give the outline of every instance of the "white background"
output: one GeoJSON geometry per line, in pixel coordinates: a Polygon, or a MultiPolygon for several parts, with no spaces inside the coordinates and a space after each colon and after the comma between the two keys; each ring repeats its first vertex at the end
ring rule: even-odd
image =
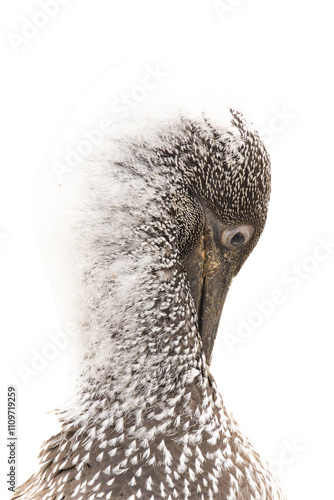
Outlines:
{"type": "MultiPolygon", "coordinates": [[[[259,244],[233,284],[224,309],[213,361],[213,371],[224,400],[253,444],[273,465],[290,500],[333,498],[333,289],[334,253],[333,244],[319,253],[319,239],[334,241],[333,214],[333,45],[332,6],[329,1],[309,1],[227,0],[216,3],[212,0],[136,0],[64,1],[54,16],[40,16],[42,1],[18,0],[1,6],[1,133],[0,238],[2,350],[1,377],[1,417],[6,415],[6,386],[14,383],[18,391],[18,472],[20,483],[36,470],[39,445],[56,429],[55,419],[46,413],[61,404],[69,381],[70,364],[66,350],[61,349],[32,375],[24,378],[18,367],[32,367],[34,349],[41,354],[50,340],[50,334],[61,330],[30,225],[35,174],[45,168],[50,183],[58,183],[51,168],[56,153],[62,157],[66,144],[76,147],[83,129],[93,128],[108,112],[112,100],[121,96],[122,86],[129,92],[142,82],[148,67],[161,69],[166,74],[157,91],[172,81],[175,87],[185,79],[206,91],[208,101],[218,94],[230,104],[241,109],[262,133],[272,157],[272,196],[267,225],[259,244]],[[124,60],[135,62],[123,81],[113,77],[114,72],[124,60]],[[45,24],[30,33],[30,38],[18,39],[27,20],[45,24]],[[280,291],[280,303],[273,303],[272,299],[276,289],[280,291]]],[[[6,423],[1,422],[1,498],[6,498],[6,423]]]]}

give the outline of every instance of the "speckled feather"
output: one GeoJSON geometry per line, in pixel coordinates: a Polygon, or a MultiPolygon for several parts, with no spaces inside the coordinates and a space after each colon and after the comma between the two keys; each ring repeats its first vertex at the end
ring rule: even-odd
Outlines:
{"type": "Polygon", "coordinates": [[[41,466],[38,472],[18,489],[12,499],[31,500],[164,499],[281,500],[285,498],[268,467],[241,432],[233,418],[224,406],[203,353],[195,308],[181,259],[201,232],[203,221],[191,195],[195,192],[220,220],[226,223],[251,223],[256,227],[254,246],[264,226],[270,190],[270,163],[268,155],[258,135],[246,122],[240,113],[231,110],[230,123],[222,127],[204,115],[175,114],[164,122],[148,122],[147,127],[135,126],[106,141],[98,154],[83,165],[62,189],[60,204],[66,213],[54,232],[49,257],[51,268],[59,258],[63,265],[69,300],[70,317],[80,328],[79,372],[73,397],[60,415],[63,430],[44,444],[40,454],[41,466]]]}

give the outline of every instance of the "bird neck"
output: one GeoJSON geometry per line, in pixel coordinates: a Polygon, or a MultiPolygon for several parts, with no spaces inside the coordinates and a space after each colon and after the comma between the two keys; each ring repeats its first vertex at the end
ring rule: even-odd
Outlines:
{"type": "Polygon", "coordinates": [[[197,317],[186,274],[179,256],[177,239],[178,229],[174,206],[175,195],[181,175],[175,165],[167,165],[168,155],[154,155],[145,148],[133,148],[134,152],[123,151],[121,145],[108,146],[105,155],[102,151],[98,159],[82,166],[76,177],[61,188],[63,197],[59,202],[65,214],[58,225],[61,236],[53,229],[51,251],[55,262],[53,266],[56,285],[60,268],[63,272],[65,286],[59,287],[61,305],[65,303],[63,319],[73,321],[78,325],[77,346],[77,380],[68,411],[77,418],[83,414],[98,414],[101,401],[110,407],[115,403],[126,412],[140,404],[145,405],[159,396],[162,400],[181,394],[183,387],[192,383],[197,375],[206,379],[206,365],[197,324],[197,317]],[[111,168],[110,161],[112,155],[114,161],[111,168]],[[154,157],[157,164],[151,165],[154,157]]]}
{"type": "Polygon", "coordinates": [[[80,339],[82,343],[81,356],[74,397],[75,404],[71,401],[71,413],[75,410],[77,415],[89,415],[95,418],[101,411],[101,404],[110,408],[120,416],[135,410],[152,407],[159,401],[160,406],[177,396],[182,396],[195,379],[203,385],[203,378],[207,377],[205,360],[198,331],[197,320],[185,272],[181,263],[161,255],[155,250],[151,253],[129,255],[115,261],[108,270],[114,281],[112,286],[108,283],[103,293],[100,292],[97,310],[91,309],[91,314],[85,315],[85,319],[80,328],[80,339]]]}

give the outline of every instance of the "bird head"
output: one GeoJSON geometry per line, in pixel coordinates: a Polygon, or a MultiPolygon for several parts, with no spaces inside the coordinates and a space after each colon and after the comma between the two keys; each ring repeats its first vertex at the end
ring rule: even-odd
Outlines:
{"type": "Polygon", "coordinates": [[[212,352],[225,299],[233,277],[236,275],[256,244],[262,232],[265,223],[270,192],[270,162],[268,154],[257,132],[248,125],[241,113],[231,110],[231,129],[217,130],[207,120],[205,129],[188,121],[185,125],[182,145],[178,145],[177,169],[181,174],[179,183],[175,196],[175,208],[178,232],[178,243],[180,256],[186,272],[198,319],[198,325],[207,362],[211,362],[212,352]]]}

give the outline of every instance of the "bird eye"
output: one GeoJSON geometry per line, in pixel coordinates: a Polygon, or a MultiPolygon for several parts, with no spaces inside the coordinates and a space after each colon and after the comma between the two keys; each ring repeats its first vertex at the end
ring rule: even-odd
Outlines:
{"type": "Polygon", "coordinates": [[[242,225],[244,226],[239,226],[227,229],[223,233],[222,237],[222,241],[223,245],[231,249],[238,248],[242,247],[249,242],[253,235],[254,231],[253,227],[246,225],[242,225]]]}

